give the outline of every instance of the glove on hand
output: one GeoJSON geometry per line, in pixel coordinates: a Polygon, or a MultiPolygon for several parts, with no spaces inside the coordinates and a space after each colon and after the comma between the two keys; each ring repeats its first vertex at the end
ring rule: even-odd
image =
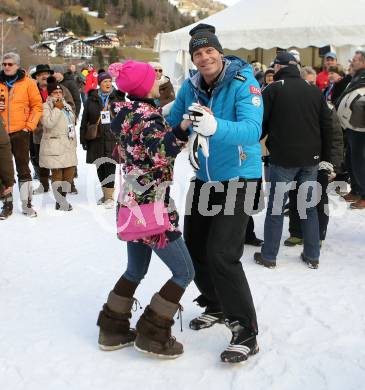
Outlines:
{"type": "Polygon", "coordinates": [[[217,126],[217,122],[214,116],[204,108],[204,107],[197,103],[193,103],[189,108],[189,114],[184,114],[182,118],[192,121],[193,129],[196,132],[206,137],[211,136],[216,132],[217,126]]]}
{"type": "Polygon", "coordinates": [[[55,107],[61,110],[64,108],[64,105],[62,100],[58,100],[54,102],[54,107],[55,107]]]}
{"type": "Polygon", "coordinates": [[[84,143],[82,145],[83,150],[87,151],[88,147],[88,145],[84,143]]]}
{"type": "Polygon", "coordinates": [[[173,105],[175,101],[175,100],[171,102],[166,104],[166,105],[162,107],[162,114],[165,118],[169,114],[173,105]]]}
{"type": "Polygon", "coordinates": [[[329,173],[330,173],[334,172],[334,168],[332,163],[325,161],[321,161],[319,164],[319,168],[317,169],[321,170],[325,170],[329,173]]]}
{"type": "Polygon", "coordinates": [[[328,174],[330,182],[332,180],[336,177],[336,174],[334,170],[333,164],[329,162],[325,161],[321,161],[319,164],[319,170],[325,170],[328,174]]]}
{"type": "Polygon", "coordinates": [[[205,157],[209,157],[209,148],[207,138],[200,135],[195,132],[193,132],[191,136],[189,138],[189,159],[193,167],[193,168],[198,169],[200,167],[198,155],[198,148],[200,147],[202,148],[202,152],[205,157]]]}

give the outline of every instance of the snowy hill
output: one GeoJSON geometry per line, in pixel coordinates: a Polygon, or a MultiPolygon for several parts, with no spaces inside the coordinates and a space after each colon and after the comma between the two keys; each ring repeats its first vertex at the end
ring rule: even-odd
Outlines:
{"type": "MultiPolygon", "coordinates": [[[[185,353],[179,360],[165,361],[147,357],[131,348],[112,352],[98,351],[96,319],[109,291],[124,269],[126,262],[126,245],[115,238],[114,211],[95,206],[95,201],[100,195],[94,166],[86,166],[84,152],[79,149],[79,177],[76,181],[80,194],[69,198],[75,209],[70,213],[54,211],[54,199],[48,194],[34,198],[39,218],[29,219],[21,215],[19,209],[6,221],[1,221],[0,325],[0,390],[7,390],[189,390],[198,389],[229,390],[362,390],[365,385],[365,287],[364,211],[337,210],[338,216],[331,219],[318,270],[307,269],[299,260],[300,248],[281,248],[277,269],[272,270],[257,266],[252,260],[254,248],[246,246],[242,261],[250,283],[258,315],[260,353],[244,364],[228,365],[220,362],[219,355],[230,339],[230,333],[222,324],[198,332],[188,329],[188,322],[201,311],[192,302],[198,291],[192,284],[183,298],[183,332],[180,333],[178,320],[174,327],[174,335],[184,343],[185,353]]],[[[154,257],[148,274],[136,294],[142,305],[147,305],[151,296],[169,276],[166,267],[154,257]]],[[[193,174],[185,156],[182,152],[176,164],[174,195],[178,208],[182,210],[189,177],[193,174]]],[[[255,217],[257,235],[262,238],[264,217],[262,213],[255,217]]],[[[136,322],[141,310],[133,313],[132,325],[136,322]]],[[[283,239],[287,237],[285,226],[283,239]]]]}

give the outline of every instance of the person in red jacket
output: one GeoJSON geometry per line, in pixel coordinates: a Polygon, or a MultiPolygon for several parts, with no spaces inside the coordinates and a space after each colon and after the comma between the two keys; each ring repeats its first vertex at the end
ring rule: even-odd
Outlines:
{"type": "Polygon", "coordinates": [[[89,91],[93,89],[97,89],[98,85],[98,75],[96,71],[93,66],[93,65],[89,64],[88,69],[89,72],[86,77],[85,90],[85,94],[87,95],[89,91]]]}
{"type": "Polygon", "coordinates": [[[328,52],[325,56],[325,60],[323,70],[317,76],[316,83],[317,85],[320,89],[322,91],[328,87],[329,83],[328,75],[328,71],[329,67],[332,67],[337,65],[337,58],[336,53],[332,52],[328,52]]]}

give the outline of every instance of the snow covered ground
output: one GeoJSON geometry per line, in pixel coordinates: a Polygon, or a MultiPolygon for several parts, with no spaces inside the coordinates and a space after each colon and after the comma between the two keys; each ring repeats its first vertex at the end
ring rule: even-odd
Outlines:
{"type": "MultiPolygon", "coordinates": [[[[185,346],[185,356],[173,361],[164,361],[148,357],[130,348],[112,352],[98,351],[96,319],[109,291],[125,268],[126,262],[126,245],[115,238],[114,211],[95,206],[95,199],[100,195],[94,167],[84,165],[84,152],[79,150],[79,177],[76,181],[80,194],[69,198],[75,209],[70,213],[54,211],[54,198],[49,194],[36,197],[34,202],[39,214],[39,218],[27,219],[17,209],[12,217],[0,223],[0,317],[0,390],[93,390],[164,389],[301,390],[360,390],[365,388],[365,282],[364,211],[336,210],[340,216],[331,219],[327,239],[323,247],[319,270],[313,270],[304,266],[299,259],[300,248],[281,248],[277,269],[271,270],[256,265],[252,260],[254,248],[246,246],[242,261],[250,283],[257,311],[260,329],[259,339],[260,353],[244,364],[230,365],[220,363],[219,355],[230,339],[230,332],[222,324],[199,332],[188,329],[188,322],[201,311],[191,301],[197,294],[196,286],[191,285],[183,298],[183,332],[180,333],[178,320],[174,328],[174,334],[185,346]]],[[[143,306],[147,305],[151,296],[169,276],[168,269],[154,257],[147,277],[137,291],[137,297],[143,306]]],[[[183,152],[176,162],[174,193],[179,209],[183,209],[186,187],[192,171],[183,152]]],[[[262,238],[264,213],[255,217],[257,235],[262,238]]],[[[141,310],[133,314],[132,325],[136,322],[141,310]]],[[[285,225],[283,239],[288,236],[285,225]]]]}

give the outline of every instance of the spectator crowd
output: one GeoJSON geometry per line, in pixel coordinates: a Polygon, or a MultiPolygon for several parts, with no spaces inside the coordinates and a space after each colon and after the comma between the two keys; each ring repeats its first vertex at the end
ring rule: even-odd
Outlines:
{"type": "Polygon", "coordinates": [[[273,270],[277,265],[285,215],[289,216],[289,236],[283,243],[287,246],[304,245],[300,257],[309,268],[317,269],[330,218],[328,210],[328,193],[332,187],[349,205],[350,210],[365,210],[365,51],[357,50],[349,64],[339,64],[335,51],[325,54],[320,72],[302,63],[297,50],[279,51],[268,67],[254,60],[250,65],[236,56],[226,56],[212,25],[199,24],[190,33],[189,52],[195,68],[176,94],[170,79],[164,72],[162,64],[131,61],[113,64],[106,70],[89,65],[79,70],[72,64],[68,66],[40,64],[28,72],[22,69],[20,56],[12,51],[3,55],[0,76],[0,194],[2,202],[0,220],[7,220],[15,211],[13,195],[17,181],[22,214],[33,219],[39,215],[32,202],[34,196],[52,191],[56,210],[71,212],[70,194],[78,194],[75,182],[79,160],[76,152],[78,141],[85,152],[86,164],[94,164],[102,195],[95,203],[107,209],[116,209],[118,237],[128,243],[128,268],[118,279],[98,317],[100,349],[113,350],[134,344],[136,349],[164,357],[179,357],[183,352],[183,345],[170,335],[175,313],[181,311],[180,300],[187,286],[193,279],[200,293],[195,302],[205,310],[188,325],[195,331],[225,322],[233,337],[221,356],[223,362],[234,363],[244,361],[259,351],[257,340],[258,326],[254,304],[249,285],[240,261],[245,243],[260,248],[253,256],[257,264],[273,270]],[[173,275],[152,297],[133,330],[129,323],[136,290],[147,271],[153,250],[168,267],[173,275]],[[184,147],[188,149],[189,158],[195,171],[187,196],[183,233],[178,228],[179,217],[170,194],[175,158],[184,147]],[[263,181],[267,183],[267,201],[263,241],[255,235],[254,214],[264,208],[263,181]],[[115,203],[115,176],[118,163],[122,166],[121,193],[115,203]]]}

